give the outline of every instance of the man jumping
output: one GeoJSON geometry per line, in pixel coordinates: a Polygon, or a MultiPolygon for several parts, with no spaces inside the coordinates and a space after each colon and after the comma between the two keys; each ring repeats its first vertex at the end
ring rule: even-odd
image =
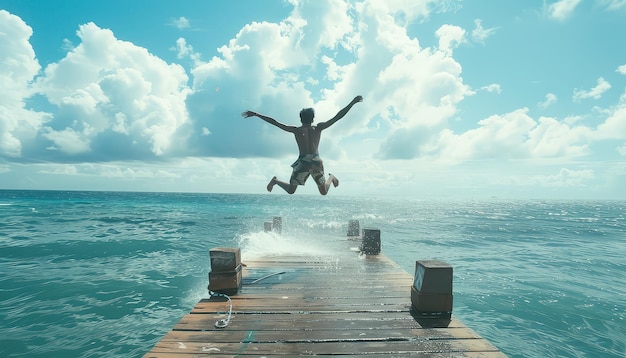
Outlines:
{"type": "Polygon", "coordinates": [[[251,111],[246,111],[241,114],[245,118],[255,116],[283,130],[294,134],[299,150],[299,158],[291,165],[293,169],[289,183],[279,180],[275,175],[267,185],[267,189],[270,193],[276,184],[290,194],[295,193],[298,185],[304,185],[309,176],[312,175],[318,187],[320,194],[327,195],[331,182],[336,188],[339,184],[339,180],[330,173],[328,179],[325,178],[323,162],[319,156],[318,149],[322,130],[326,129],[345,116],[353,105],[363,100],[362,96],[356,96],[347,106],[342,109],[332,118],[328,121],[319,123],[317,126],[311,126],[315,115],[313,108],[308,108],[304,109],[300,112],[300,116],[302,125],[300,127],[290,126],[281,123],[270,117],[251,111]]]}

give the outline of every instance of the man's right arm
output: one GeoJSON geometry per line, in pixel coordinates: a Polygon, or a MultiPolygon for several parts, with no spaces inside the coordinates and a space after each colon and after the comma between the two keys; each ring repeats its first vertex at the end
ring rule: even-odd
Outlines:
{"type": "Polygon", "coordinates": [[[260,118],[266,122],[271,124],[285,131],[293,133],[297,127],[289,126],[279,122],[273,118],[268,116],[266,116],[256,112],[247,110],[249,111],[242,112],[242,116],[246,118],[255,116],[259,118],[260,118]]]}

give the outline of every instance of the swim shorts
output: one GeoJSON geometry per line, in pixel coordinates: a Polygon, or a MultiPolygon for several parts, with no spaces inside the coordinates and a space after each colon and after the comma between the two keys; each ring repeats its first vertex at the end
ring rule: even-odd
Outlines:
{"type": "Polygon", "coordinates": [[[304,185],[310,174],[318,185],[325,185],[323,161],[319,157],[317,154],[306,154],[308,155],[301,156],[291,165],[293,169],[292,174],[290,179],[290,183],[300,185],[304,185]]]}

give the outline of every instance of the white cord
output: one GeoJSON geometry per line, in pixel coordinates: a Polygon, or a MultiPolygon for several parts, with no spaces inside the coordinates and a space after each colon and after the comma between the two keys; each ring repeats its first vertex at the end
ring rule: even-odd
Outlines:
{"type": "Polygon", "coordinates": [[[213,292],[214,291],[209,291],[209,293],[211,297],[215,296],[220,297],[226,297],[229,303],[229,311],[227,319],[222,319],[215,322],[214,326],[217,328],[226,328],[228,325],[230,321],[232,314],[232,302],[229,296],[225,294],[213,292]]]}
{"type": "Polygon", "coordinates": [[[260,281],[268,278],[274,276],[287,273],[285,272],[287,271],[281,271],[283,272],[278,272],[269,274],[253,281],[249,284],[254,284],[259,282],[260,281]]]}

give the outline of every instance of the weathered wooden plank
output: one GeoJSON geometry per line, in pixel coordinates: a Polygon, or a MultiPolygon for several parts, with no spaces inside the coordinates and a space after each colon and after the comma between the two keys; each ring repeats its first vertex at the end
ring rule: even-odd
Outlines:
{"type": "MultiPolygon", "coordinates": [[[[280,314],[249,314],[241,313],[232,315],[228,330],[294,330],[333,329],[368,329],[396,327],[400,329],[422,328],[420,324],[407,312],[367,312],[331,313],[317,313],[295,314],[288,313],[280,314]]],[[[216,330],[213,325],[217,320],[226,319],[227,315],[225,311],[222,313],[192,314],[186,316],[173,328],[179,330],[216,330]]],[[[462,323],[453,317],[449,324],[448,328],[466,328],[462,323]]]]}
{"type": "MultiPolygon", "coordinates": [[[[302,297],[306,296],[316,298],[348,298],[359,299],[363,297],[377,297],[381,298],[390,297],[410,297],[410,286],[396,287],[361,287],[358,289],[337,290],[336,288],[297,288],[287,291],[281,290],[271,287],[245,287],[245,298],[249,299],[260,298],[274,298],[279,299],[285,296],[292,297],[302,297]]],[[[233,299],[244,296],[234,295],[233,299]]]]}
{"type": "MultiPolygon", "coordinates": [[[[490,351],[486,352],[448,352],[434,353],[430,352],[426,353],[422,352],[398,352],[393,354],[393,357],[433,358],[449,358],[453,357],[458,358],[506,358],[506,355],[498,351],[490,351]]],[[[241,355],[235,355],[221,354],[213,352],[199,353],[152,353],[144,357],[157,358],[205,358],[209,356],[218,356],[223,358],[230,357],[240,357],[241,355]]],[[[366,356],[369,358],[389,358],[391,355],[384,353],[371,353],[366,356]]],[[[332,356],[336,358],[342,358],[360,356],[358,352],[350,354],[333,354],[332,356]]],[[[287,356],[283,354],[264,354],[263,357],[268,358],[281,358],[287,356]]]]}
{"type": "Polygon", "coordinates": [[[376,270],[389,271],[401,267],[384,255],[367,256],[362,259],[349,259],[347,253],[340,258],[336,257],[316,260],[303,257],[299,258],[285,259],[279,257],[253,261],[247,260],[243,262],[244,267],[259,269],[274,269],[278,268],[287,269],[302,269],[306,268],[315,269],[322,267],[330,271],[344,268],[355,271],[372,272],[376,270]]]}
{"type": "MultiPolygon", "coordinates": [[[[432,358],[449,358],[453,357],[458,358],[506,358],[506,355],[498,351],[489,351],[485,352],[442,352],[438,353],[428,352],[397,352],[392,355],[394,357],[432,358]]],[[[152,352],[144,357],[155,358],[205,358],[209,356],[230,357],[237,357],[244,356],[240,354],[235,355],[231,354],[219,354],[219,352],[211,351],[203,353],[182,353],[184,352],[174,353],[169,352],[167,353],[152,353],[152,352]]],[[[388,358],[391,356],[388,353],[368,353],[367,358],[388,358]]],[[[360,356],[360,353],[356,352],[351,354],[333,354],[332,357],[340,358],[360,356]]],[[[285,357],[285,354],[264,354],[263,358],[272,358],[285,357]]],[[[254,354],[246,356],[255,356],[254,354]]]]}
{"type": "MultiPolygon", "coordinates": [[[[332,310],[342,310],[346,307],[365,306],[400,306],[410,308],[410,300],[406,297],[387,297],[383,298],[375,297],[364,297],[357,301],[354,297],[342,298],[336,298],[332,297],[326,298],[320,298],[298,295],[293,296],[283,296],[279,298],[272,297],[268,298],[255,298],[251,299],[244,296],[235,297],[231,298],[234,311],[249,310],[256,310],[269,307],[298,308],[300,310],[308,308],[311,310],[319,310],[318,307],[326,307],[332,310]]],[[[211,301],[201,300],[194,308],[192,312],[210,312],[218,310],[224,306],[224,302],[211,301]]]]}
{"type": "Polygon", "coordinates": [[[242,343],[188,342],[160,341],[153,349],[153,353],[203,353],[237,355],[253,355],[257,356],[271,354],[294,355],[308,355],[315,354],[319,355],[352,354],[366,355],[376,353],[380,354],[415,353],[437,353],[448,352],[452,353],[475,352],[496,352],[496,348],[484,339],[442,340],[417,339],[413,340],[369,341],[326,342],[320,341],[287,343],[289,342],[260,343],[254,342],[254,333],[250,333],[242,343]]]}
{"type": "MultiPolygon", "coordinates": [[[[323,281],[320,279],[308,281],[302,280],[287,280],[263,283],[263,285],[245,286],[246,284],[244,280],[244,290],[240,293],[246,293],[247,290],[254,291],[255,289],[285,290],[327,290],[339,287],[344,289],[336,292],[349,291],[357,292],[366,291],[372,289],[397,289],[402,288],[409,292],[410,297],[410,287],[412,284],[412,280],[406,279],[393,279],[387,278],[378,280],[338,280],[334,282],[323,281]]],[[[332,277],[328,277],[327,280],[332,280],[332,277]]]]}
{"type": "Polygon", "coordinates": [[[283,259],[279,257],[273,258],[268,258],[256,260],[245,260],[241,263],[247,267],[258,269],[274,269],[279,267],[283,269],[305,267],[318,267],[322,266],[327,269],[347,267],[354,268],[361,268],[365,270],[376,268],[392,268],[400,266],[384,255],[367,256],[360,259],[353,256],[353,253],[347,252],[337,252],[337,255],[328,257],[315,259],[316,258],[307,259],[306,257],[294,258],[287,258],[283,259]]]}
{"type": "MultiPolygon", "coordinates": [[[[410,312],[410,302],[390,302],[382,303],[360,302],[326,305],[321,302],[318,304],[310,304],[305,306],[293,305],[277,305],[274,301],[263,303],[251,303],[244,305],[233,305],[233,313],[258,312],[274,313],[285,312],[302,313],[306,312],[310,313],[317,312],[360,312],[364,311],[381,312],[410,312]]],[[[196,305],[191,313],[209,313],[217,311],[213,306],[196,305]]]]}
{"type": "Polygon", "coordinates": [[[163,337],[162,341],[203,342],[235,343],[242,342],[248,338],[250,332],[254,332],[254,342],[261,343],[283,342],[291,343],[321,341],[325,342],[374,341],[387,341],[421,339],[476,339],[480,338],[474,331],[466,327],[454,329],[444,329],[402,328],[389,324],[384,323],[379,326],[370,324],[370,326],[359,329],[349,326],[342,328],[334,325],[334,329],[324,329],[322,324],[314,329],[294,329],[282,331],[272,329],[258,330],[251,329],[245,330],[218,329],[207,331],[171,331],[163,337]]]}
{"type": "Polygon", "coordinates": [[[412,276],[406,273],[401,273],[392,271],[384,272],[364,272],[363,274],[355,275],[355,271],[350,269],[338,270],[334,272],[326,272],[321,270],[303,269],[296,269],[278,272],[251,272],[244,269],[244,273],[247,273],[246,280],[260,279],[269,274],[273,274],[266,280],[274,282],[280,280],[294,280],[313,281],[317,279],[322,279],[327,280],[327,278],[332,277],[338,280],[346,281],[350,281],[354,280],[359,281],[369,281],[389,279],[406,279],[411,280],[412,276]]]}
{"type": "MultiPolygon", "coordinates": [[[[339,286],[338,284],[319,282],[313,282],[305,283],[291,282],[289,283],[276,283],[271,286],[249,288],[245,288],[242,293],[253,292],[257,290],[292,291],[301,291],[306,290],[310,291],[315,290],[332,290],[339,286]],[[306,284],[308,286],[302,286],[306,284]]],[[[361,292],[367,292],[371,290],[397,289],[401,288],[408,292],[410,297],[410,283],[404,282],[386,281],[384,282],[363,282],[363,286],[359,286],[346,281],[345,283],[343,292],[354,294],[361,292]]],[[[335,291],[339,293],[343,291],[335,291]]]]}

